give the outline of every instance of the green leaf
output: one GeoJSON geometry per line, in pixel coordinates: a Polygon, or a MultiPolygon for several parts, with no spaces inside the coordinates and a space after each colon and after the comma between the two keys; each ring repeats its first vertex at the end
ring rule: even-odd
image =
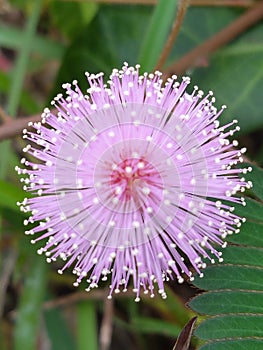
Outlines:
{"type": "MultiPolygon", "coordinates": [[[[24,219],[27,217],[23,212],[17,213],[19,212],[14,212],[14,210],[9,210],[11,209],[1,207],[1,204],[0,207],[0,214],[3,220],[4,224],[4,226],[5,234],[14,237],[21,237],[21,232],[23,232],[25,228],[23,224],[24,219]]],[[[30,247],[31,249],[32,251],[32,247],[30,247]]]]}
{"type": "Polygon", "coordinates": [[[250,266],[263,267],[263,248],[258,248],[246,246],[247,247],[233,246],[229,246],[227,250],[223,253],[224,261],[225,264],[244,265],[250,266]]]}
{"type": "Polygon", "coordinates": [[[262,204],[259,202],[255,200],[248,198],[246,198],[246,206],[237,205],[235,209],[235,214],[237,214],[239,216],[248,218],[250,220],[254,220],[258,221],[263,222],[262,209],[262,204]]]}
{"type": "Polygon", "coordinates": [[[202,322],[196,330],[195,332],[196,336],[206,340],[211,339],[233,338],[238,337],[238,338],[253,337],[258,337],[262,336],[263,315],[224,315],[226,316],[214,317],[210,318],[202,322]]]}
{"type": "MultiPolygon", "coordinates": [[[[194,6],[190,6],[188,9],[177,39],[174,46],[168,61],[169,65],[170,64],[194,48],[198,45],[212,36],[229,24],[234,20],[240,15],[240,10],[235,9],[228,7],[212,7],[194,6]],[[200,23],[200,17],[202,20],[200,23]]],[[[204,89],[204,87],[200,80],[200,86],[204,89]]],[[[189,70],[187,73],[191,74],[193,70],[189,70]]]]}
{"type": "Polygon", "coordinates": [[[211,89],[215,94],[219,105],[225,104],[229,107],[221,116],[222,123],[228,123],[234,119],[238,119],[242,133],[247,133],[262,127],[263,123],[261,109],[257,107],[262,104],[262,96],[261,92],[263,88],[263,48],[261,44],[263,25],[259,23],[255,28],[250,30],[255,32],[254,40],[252,41],[247,38],[242,38],[224,50],[220,50],[215,54],[211,58],[205,67],[195,69],[192,75],[193,80],[197,83],[200,82],[203,88],[207,90],[211,89]]]}
{"type": "Polygon", "coordinates": [[[160,314],[163,319],[170,320],[182,327],[188,322],[193,315],[189,309],[185,307],[184,300],[177,295],[169,286],[166,286],[167,299],[164,299],[156,295],[155,298],[147,298],[143,299],[143,303],[144,303],[151,307],[154,311],[156,313],[160,314]]]}
{"type": "Polygon", "coordinates": [[[64,350],[75,350],[76,348],[75,342],[73,336],[70,331],[69,327],[67,325],[63,316],[60,311],[56,309],[51,309],[44,313],[46,325],[48,336],[52,345],[51,350],[63,349],[64,350]]]}
{"type": "Polygon", "coordinates": [[[95,73],[103,71],[107,76],[113,68],[120,68],[125,60],[130,64],[137,64],[138,48],[140,47],[142,34],[148,24],[150,17],[149,7],[135,6],[108,6],[101,6],[96,16],[90,24],[81,31],[66,52],[57,79],[56,85],[51,95],[53,97],[55,93],[61,92],[61,84],[76,79],[83,90],[87,89],[87,81],[84,72],[87,71],[95,73]]]}
{"type": "MultiPolygon", "coordinates": [[[[15,63],[14,67],[12,71],[12,79],[9,92],[7,106],[7,111],[12,117],[15,116],[17,111],[19,107],[21,94],[23,85],[32,45],[32,41],[34,37],[39,17],[41,12],[42,4],[42,0],[36,0],[32,5],[32,11],[31,15],[28,19],[26,25],[23,38],[21,49],[15,63]]],[[[0,145],[1,163],[0,177],[5,178],[9,160],[12,154],[9,140],[6,140],[0,145]]]]}
{"type": "Polygon", "coordinates": [[[245,177],[247,181],[249,180],[253,182],[252,192],[260,199],[263,201],[263,180],[262,182],[263,176],[263,169],[251,164],[244,164],[244,167],[248,167],[248,166],[252,168],[252,172],[248,172],[245,176],[245,177]]]}
{"type": "Polygon", "coordinates": [[[213,292],[203,293],[192,299],[188,305],[194,310],[202,314],[211,315],[223,314],[236,313],[246,313],[263,314],[263,292],[233,291],[215,291],[213,292]]]}
{"type": "MultiPolygon", "coordinates": [[[[215,94],[218,106],[226,104],[228,108],[224,112],[221,117],[222,122],[226,123],[234,119],[238,119],[241,127],[241,132],[246,133],[250,131],[255,130],[263,125],[262,113],[259,107],[262,103],[263,75],[263,56],[262,37],[263,25],[262,21],[255,25],[238,38],[223,48],[219,49],[210,57],[202,57],[194,63],[195,67],[192,67],[185,73],[191,76],[193,83],[199,85],[202,90],[207,91],[212,90],[215,94]]],[[[218,32],[240,16],[243,10],[241,9],[226,7],[217,8],[199,7],[190,7],[187,14],[169,59],[170,64],[218,32]]]]}
{"type": "Polygon", "coordinates": [[[98,348],[97,322],[96,317],[96,304],[92,301],[82,301],[78,303],[77,308],[77,329],[78,335],[77,339],[78,341],[78,345],[77,350],[86,350],[88,346],[88,348],[93,350],[97,350],[98,348]]]}
{"type": "MultiPolygon", "coordinates": [[[[263,224],[247,221],[246,223],[242,225],[242,229],[241,234],[235,234],[227,237],[227,241],[230,242],[240,244],[249,245],[257,247],[263,247],[263,224]]],[[[261,209],[262,211],[262,207],[261,205],[261,209]]]]}
{"type": "Polygon", "coordinates": [[[175,10],[178,4],[178,0],[159,0],[154,10],[152,17],[145,35],[139,56],[138,60],[141,65],[143,71],[152,71],[157,62],[161,52],[164,46],[165,42],[173,21],[175,17],[175,10]]]}
{"type": "Polygon", "coordinates": [[[222,265],[224,264],[212,267],[208,267],[205,271],[205,278],[198,278],[194,281],[196,286],[202,289],[215,290],[220,289],[234,289],[255,290],[259,291],[263,290],[263,268],[248,267],[240,265],[237,266],[233,265],[222,265]]]}
{"type": "Polygon", "coordinates": [[[148,333],[152,334],[153,333],[162,334],[167,336],[176,337],[178,336],[181,330],[181,329],[178,325],[162,320],[145,317],[140,317],[136,318],[132,318],[132,326],[138,331],[142,333],[148,333]]]}
{"type": "Polygon", "coordinates": [[[244,350],[249,350],[247,349],[256,350],[262,350],[262,340],[260,339],[247,339],[243,338],[245,339],[233,340],[225,340],[214,342],[207,343],[207,344],[203,346],[198,350],[237,350],[235,349],[244,350]]]}
{"type": "MultiPolygon", "coordinates": [[[[23,113],[28,114],[34,114],[38,112],[39,112],[40,108],[38,102],[34,99],[30,95],[25,89],[21,93],[21,98],[20,103],[23,113]]],[[[3,94],[7,95],[9,92],[11,84],[9,75],[5,73],[0,71],[0,93],[3,94]]]]}
{"type": "MultiPolygon", "coordinates": [[[[247,206],[243,207],[237,206],[236,214],[246,217],[249,220],[242,226],[239,234],[230,235],[227,239],[231,244],[225,248],[223,254],[224,262],[220,265],[211,265],[206,269],[204,278],[196,278],[194,285],[208,291],[192,299],[189,304],[192,309],[204,315],[215,316],[209,318],[202,322],[196,330],[195,335],[202,339],[210,340],[199,349],[210,350],[230,349],[235,350],[244,349],[263,349],[263,343],[263,252],[263,227],[262,218],[263,206],[261,202],[255,200],[247,199],[247,206]],[[238,244],[233,246],[231,242],[238,244]],[[254,340],[251,338],[259,338],[254,340]]],[[[261,196],[263,184],[262,170],[253,165],[253,171],[244,176],[257,185],[253,190],[255,195],[261,196]]]]}
{"type": "MultiPolygon", "coordinates": [[[[61,59],[64,53],[65,48],[60,42],[56,42],[47,38],[43,37],[39,35],[35,35],[32,39],[31,46],[31,52],[37,53],[48,59],[61,59]]],[[[5,25],[1,23],[0,26],[0,46],[3,47],[16,50],[19,50],[23,48],[24,39],[26,34],[19,28],[15,28],[10,26],[5,25]]]]}
{"type": "Polygon", "coordinates": [[[38,256],[35,256],[33,260],[31,259],[30,269],[29,272],[25,278],[25,283],[20,300],[15,328],[14,343],[14,350],[35,350],[41,313],[41,305],[45,294],[46,278],[46,262],[38,256]]]}
{"type": "Polygon", "coordinates": [[[35,36],[35,33],[39,17],[40,17],[42,6],[42,0],[37,0],[33,2],[32,13],[27,22],[22,42],[22,46],[16,61],[14,68],[12,72],[12,81],[10,89],[7,108],[8,112],[11,116],[15,116],[19,105],[20,97],[27,68],[32,46],[32,41],[35,36]]]}
{"type": "Polygon", "coordinates": [[[19,201],[21,202],[24,198],[25,197],[25,193],[22,189],[11,183],[9,183],[3,180],[0,180],[0,194],[1,192],[0,201],[0,207],[11,209],[15,211],[21,212],[20,211],[20,210],[16,203],[19,201]]]}
{"type": "Polygon", "coordinates": [[[56,25],[67,38],[73,39],[92,19],[96,13],[98,6],[95,2],[68,2],[52,1],[50,7],[50,12],[54,22],[56,25]],[[74,16],[71,15],[74,14],[74,16]]]}

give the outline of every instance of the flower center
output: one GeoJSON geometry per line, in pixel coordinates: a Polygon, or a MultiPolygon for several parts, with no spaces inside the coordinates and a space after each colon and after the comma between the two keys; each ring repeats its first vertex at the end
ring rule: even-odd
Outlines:
{"type": "Polygon", "coordinates": [[[120,200],[125,201],[133,200],[138,205],[142,201],[145,196],[151,196],[152,189],[157,187],[160,188],[162,187],[162,183],[160,175],[153,165],[148,162],[144,159],[140,158],[129,158],[131,159],[126,159],[120,163],[113,166],[113,170],[111,174],[111,187],[113,191],[115,196],[120,200]]]}

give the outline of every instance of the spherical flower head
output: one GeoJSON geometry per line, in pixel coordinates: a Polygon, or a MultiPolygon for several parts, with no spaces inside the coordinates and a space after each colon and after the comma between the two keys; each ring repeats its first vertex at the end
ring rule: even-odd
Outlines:
{"type": "Polygon", "coordinates": [[[239,129],[235,121],[224,126],[219,125],[218,118],[225,106],[218,111],[214,106],[214,98],[210,91],[206,97],[196,86],[190,94],[185,91],[191,79],[184,76],[180,84],[174,76],[163,83],[160,72],[139,75],[139,66],[133,67],[124,64],[122,70],[113,70],[108,82],[104,85],[103,74],[86,74],[89,86],[84,94],[74,80],[72,84],[64,84],[65,96],[59,94],[52,102],[56,112],[45,109],[42,115],[42,122],[31,124],[35,131],[24,131],[24,138],[31,142],[23,150],[36,158],[36,163],[22,158],[23,169],[17,168],[18,172],[23,175],[24,188],[34,195],[20,203],[22,212],[32,212],[24,225],[37,223],[27,234],[36,236],[32,243],[45,239],[47,244],[37,252],[45,253],[49,262],[62,258],[65,262],[60,273],[73,264],[77,286],[83,278],[88,282],[87,291],[98,286],[100,280],[110,280],[109,298],[115,292],[126,291],[130,280],[138,301],[142,290],[154,297],[154,287],[165,299],[164,281],[175,277],[180,284],[186,275],[191,279],[194,270],[202,276],[201,268],[205,267],[204,258],[223,260],[217,246],[225,246],[224,239],[227,235],[238,231],[243,219],[234,214],[230,202],[245,203],[243,198],[233,196],[251,185],[240,175],[251,169],[239,169],[238,164],[243,161],[242,154],[245,150],[235,150],[238,141],[229,142],[228,137],[239,129]]]}

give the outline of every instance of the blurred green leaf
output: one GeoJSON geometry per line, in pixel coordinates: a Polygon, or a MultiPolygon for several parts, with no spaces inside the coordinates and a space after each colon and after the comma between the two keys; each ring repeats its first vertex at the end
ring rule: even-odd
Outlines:
{"type": "MultiPolygon", "coordinates": [[[[31,47],[32,52],[37,53],[49,59],[61,59],[65,50],[63,45],[59,42],[56,42],[47,38],[39,36],[40,35],[36,35],[32,38],[31,47]]],[[[18,50],[22,49],[24,42],[25,33],[19,28],[15,28],[10,26],[5,25],[1,23],[0,26],[0,46],[6,48],[18,50]]]]}
{"type": "Polygon", "coordinates": [[[142,317],[134,318],[132,320],[132,327],[137,331],[143,333],[147,333],[154,334],[152,333],[162,334],[167,336],[176,337],[178,336],[181,330],[181,329],[178,325],[162,320],[145,317],[140,316],[142,317]]]}
{"type": "Polygon", "coordinates": [[[182,327],[186,324],[193,315],[191,311],[186,307],[183,300],[168,286],[166,286],[166,290],[167,298],[165,299],[157,296],[153,299],[154,298],[147,298],[143,299],[143,303],[147,304],[154,310],[160,314],[163,319],[172,321],[182,327]]]}
{"type": "MultiPolygon", "coordinates": [[[[90,25],[84,29],[72,44],[68,50],[57,79],[57,85],[52,94],[59,92],[62,82],[78,79],[82,88],[86,88],[84,73],[86,71],[94,72],[103,71],[107,76],[114,67],[119,68],[125,60],[134,65],[138,62],[138,53],[142,47],[141,39],[146,33],[145,28],[149,27],[151,10],[146,6],[101,6],[97,15],[90,25]]],[[[250,36],[243,36],[225,49],[221,49],[211,58],[210,62],[201,62],[205,67],[196,68],[188,73],[192,76],[194,84],[199,84],[204,91],[213,90],[218,101],[218,105],[225,104],[229,107],[222,116],[222,121],[227,122],[234,118],[239,120],[242,132],[247,132],[263,125],[260,106],[261,102],[262,81],[261,77],[262,69],[262,57],[263,53],[260,36],[262,24],[259,24],[249,31],[250,36]]],[[[187,15],[169,60],[170,63],[226,26],[240,15],[241,10],[226,8],[211,8],[202,7],[198,8],[190,8],[187,15]]],[[[160,49],[160,43],[157,36],[150,41],[151,50],[160,49]]],[[[150,54],[150,50],[145,50],[149,55],[145,60],[152,59],[156,61],[156,55],[150,54]]],[[[164,36],[162,31],[164,27],[159,23],[157,27],[158,34],[164,36]]],[[[169,28],[167,18],[161,15],[159,22],[163,20],[167,21],[165,29],[169,28]]],[[[146,60],[142,67],[151,69],[145,66],[146,60]]],[[[152,69],[153,63],[149,63],[152,69]]],[[[169,4],[166,2],[167,9],[169,4]]]]}
{"type": "Polygon", "coordinates": [[[94,350],[98,350],[98,335],[97,328],[96,309],[96,305],[94,301],[90,301],[82,301],[78,303],[77,308],[77,332],[78,336],[77,337],[78,345],[77,350],[85,350],[88,348],[94,350]]]}
{"type": "MultiPolygon", "coordinates": [[[[19,107],[21,94],[26,73],[27,67],[28,62],[31,51],[32,40],[33,40],[38,22],[41,12],[42,4],[42,0],[36,0],[32,5],[32,12],[28,19],[26,23],[21,49],[18,56],[17,56],[15,64],[11,72],[12,76],[6,109],[8,114],[12,117],[15,116],[19,107]]],[[[6,140],[0,144],[1,162],[0,177],[5,179],[8,168],[9,160],[12,156],[10,140],[6,140]]]]}
{"type": "MultiPolygon", "coordinates": [[[[225,48],[219,50],[209,59],[204,58],[203,62],[199,62],[200,67],[196,68],[189,72],[195,84],[199,84],[202,89],[206,91],[211,90],[215,93],[218,105],[226,104],[228,108],[221,116],[222,123],[226,123],[234,119],[238,119],[243,134],[263,126],[261,109],[257,107],[261,105],[263,84],[263,53],[262,38],[263,24],[260,22],[242,35],[236,40],[225,48]]],[[[206,38],[200,33],[206,28],[208,36],[218,31],[220,27],[222,28],[237,16],[240,11],[225,8],[218,11],[214,9],[200,8],[198,9],[191,9],[189,17],[196,13],[196,19],[191,17],[192,21],[191,23],[186,19],[182,30],[183,34],[176,43],[176,50],[181,54],[180,46],[184,50],[188,42],[188,49],[192,41],[199,45],[199,37],[206,38]],[[198,18],[202,18],[202,26],[196,23],[198,18]],[[185,36],[187,38],[185,43],[181,43],[181,39],[185,36]],[[208,18],[210,12],[210,21],[208,18]]]]}
{"type": "Polygon", "coordinates": [[[11,209],[15,211],[19,211],[20,213],[20,210],[16,203],[23,200],[25,196],[25,192],[20,188],[13,184],[3,180],[0,180],[0,194],[1,192],[0,201],[0,206],[2,207],[11,209]]]}
{"type": "MultiPolygon", "coordinates": [[[[259,106],[261,105],[263,85],[263,53],[262,38],[263,24],[261,21],[241,35],[235,40],[225,47],[220,49],[209,58],[203,57],[195,64],[199,67],[190,69],[185,73],[191,75],[193,83],[198,85],[202,90],[207,91],[212,90],[215,94],[218,106],[226,104],[228,108],[221,116],[222,123],[226,123],[238,118],[241,129],[241,133],[247,133],[263,126],[262,112],[259,106]]],[[[170,64],[183,55],[222,29],[236,19],[245,10],[234,8],[225,7],[217,8],[199,7],[190,7],[188,11],[168,62],[170,64]]]]}
{"type": "Polygon", "coordinates": [[[36,0],[32,5],[32,11],[31,16],[28,17],[26,24],[22,41],[21,49],[18,56],[17,56],[15,64],[12,70],[12,78],[9,95],[8,101],[7,108],[8,113],[13,117],[15,116],[19,106],[20,98],[26,73],[28,63],[31,52],[32,44],[35,34],[42,7],[42,0],[36,0]]]}
{"type": "MultiPolygon", "coordinates": [[[[195,47],[215,34],[229,24],[239,16],[241,12],[241,10],[235,8],[225,7],[220,7],[190,6],[188,9],[177,39],[174,45],[171,53],[167,63],[170,64],[177,59],[191,50],[195,47]]],[[[200,87],[205,88],[204,86],[202,87],[200,81],[200,87]]]]}
{"type": "Polygon", "coordinates": [[[70,330],[65,321],[65,319],[59,310],[55,309],[47,310],[44,314],[48,336],[50,340],[51,346],[50,350],[55,350],[59,349],[68,350],[75,350],[76,348],[75,342],[70,330]]]}
{"type": "Polygon", "coordinates": [[[141,38],[149,21],[150,17],[149,7],[131,6],[108,6],[101,6],[99,11],[93,21],[85,28],[82,31],[73,42],[66,52],[57,79],[54,89],[51,95],[61,91],[61,83],[69,82],[76,78],[83,90],[87,88],[87,82],[84,74],[86,70],[94,73],[102,71],[107,75],[111,72],[112,68],[120,68],[125,60],[132,64],[137,64],[137,60],[138,50],[141,44],[141,38]]]}
{"type": "Polygon", "coordinates": [[[254,53],[247,42],[247,52],[237,55],[230,52],[222,51],[212,57],[209,63],[209,67],[196,69],[192,76],[195,82],[201,82],[203,89],[209,90],[213,90],[219,104],[226,104],[229,108],[222,114],[221,119],[223,123],[228,123],[234,119],[238,119],[241,128],[241,132],[246,133],[263,126],[262,114],[260,108],[257,107],[261,105],[262,98],[263,78],[263,47],[261,52],[254,53]]]}
{"type": "Polygon", "coordinates": [[[179,0],[159,0],[155,8],[152,16],[141,47],[138,60],[138,63],[140,63],[143,71],[152,71],[157,62],[165,43],[170,29],[171,29],[172,23],[176,15],[176,8],[179,0]]]}
{"type": "Polygon", "coordinates": [[[46,262],[40,256],[34,256],[34,258],[31,257],[30,269],[25,277],[25,284],[20,299],[15,328],[14,339],[14,350],[35,350],[37,339],[41,314],[41,307],[45,293],[46,279],[46,262]]]}
{"type": "Polygon", "coordinates": [[[52,1],[50,5],[50,13],[52,17],[55,24],[60,30],[67,38],[74,39],[92,19],[97,12],[98,6],[95,2],[80,2],[74,1],[68,2],[56,1],[52,1]]]}
{"type": "MultiPolygon", "coordinates": [[[[21,100],[20,102],[23,113],[29,114],[33,114],[38,112],[40,109],[38,102],[25,90],[23,90],[21,94],[21,100]]],[[[0,92],[6,95],[9,93],[10,88],[11,84],[10,80],[10,76],[5,73],[0,71],[0,92]]]]}
{"type": "Polygon", "coordinates": [[[29,15],[32,10],[32,0],[9,0],[10,4],[11,4],[16,7],[19,8],[19,9],[24,11],[29,15]]]}

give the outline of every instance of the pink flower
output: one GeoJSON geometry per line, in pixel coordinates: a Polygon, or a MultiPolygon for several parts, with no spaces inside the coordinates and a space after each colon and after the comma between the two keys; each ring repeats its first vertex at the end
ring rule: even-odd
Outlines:
{"type": "Polygon", "coordinates": [[[218,118],[225,106],[218,111],[213,105],[214,99],[211,92],[206,96],[196,86],[190,94],[185,91],[190,79],[184,76],[179,84],[173,76],[163,85],[160,73],[139,75],[139,66],[131,67],[125,64],[121,70],[114,69],[106,86],[103,80],[103,74],[86,74],[90,86],[85,95],[81,92],[76,81],[63,85],[67,96],[58,95],[51,104],[57,109],[57,115],[46,108],[42,116],[42,122],[33,124],[34,132],[25,131],[23,136],[31,142],[24,150],[37,159],[36,163],[22,159],[25,169],[18,169],[18,173],[27,174],[27,178],[23,178],[25,190],[32,192],[33,196],[20,203],[22,211],[32,213],[24,225],[38,223],[25,233],[36,236],[32,242],[47,239],[46,245],[37,252],[46,254],[48,263],[60,257],[65,263],[59,274],[75,263],[73,272],[77,275],[76,286],[84,279],[88,282],[87,290],[98,286],[100,280],[111,279],[109,296],[121,289],[126,290],[130,279],[138,301],[141,289],[153,296],[155,284],[160,294],[165,298],[164,281],[174,277],[181,283],[184,275],[192,278],[192,268],[202,276],[200,269],[206,267],[202,258],[209,258],[213,263],[212,255],[222,261],[221,254],[213,245],[226,246],[223,241],[227,234],[238,232],[242,220],[233,213],[234,208],[223,200],[245,204],[243,197],[233,197],[237,192],[251,186],[240,174],[251,169],[237,169],[245,149],[235,150],[238,141],[230,142],[227,137],[239,129],[235,122],[219,127],[218,118]]]}

